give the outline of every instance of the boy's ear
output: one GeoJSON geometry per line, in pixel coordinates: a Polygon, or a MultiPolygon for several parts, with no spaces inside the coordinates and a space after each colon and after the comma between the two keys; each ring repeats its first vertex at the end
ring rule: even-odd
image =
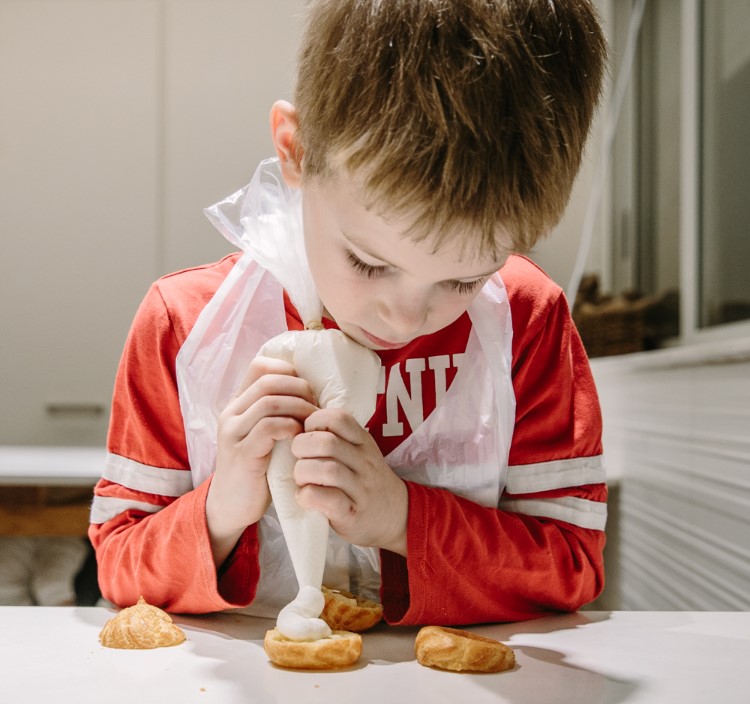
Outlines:
{"type": "Polygon", "coordinates": [[[272,138],[276,152],[279,158],[283,178],[288,186],[293,188],[300,187],[302,180],[302,171],[301,164],[303,153],[296,139],[296,134],[299,124],[296,109],[288,101],[277,101],[272,106],[270,116],[272,138]]]}

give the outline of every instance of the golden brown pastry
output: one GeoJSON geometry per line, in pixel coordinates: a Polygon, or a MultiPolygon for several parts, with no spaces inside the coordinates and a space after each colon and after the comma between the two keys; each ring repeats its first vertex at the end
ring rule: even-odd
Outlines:
{"type": "Polygon", "coordinates": [[[487,672],[499,672],[513,668],[515,664],[515,656],[512,649],[498,641],[465,631],[451,628],[435,626],[426,626],[421,629],[417,635],[415,643],[415,652],[418,662],[425,666],[454,671],[487,672]]]}
{"type": "Polygon", "coordinates": [[[106,623],[99,635],[100,642],[104,647],[123,649],[149,649],[177,645],[185,641],[186,637],[183,631],[177,626],[172,623],[172,618],[165,612],[157,607],[148,604],[141,595],[136,605],[124,609],[106,623]]]}
{"type": "Polygon", "coordinates": [[[355,595],[347,591],[329,589],[324,586],[322,590],[325,597],[325,606],[320,617],[328,623],[332,630],[341,630],[357,632],[361,632],[371,628],[382,620],[383,610],[382,605],[355,595]]]}
{"type": "Polygon", "coordinates": [[[318,670],[336,669],[353,665],[359,658],[362,651],[362,640],[359,634],[343,631],[335,631],[329,637],[314,641],[296,641],[286,638],[275,628],[266,632],[264,640],[264,648],[271,662],[281,667],[293,669],[318,670]]]}

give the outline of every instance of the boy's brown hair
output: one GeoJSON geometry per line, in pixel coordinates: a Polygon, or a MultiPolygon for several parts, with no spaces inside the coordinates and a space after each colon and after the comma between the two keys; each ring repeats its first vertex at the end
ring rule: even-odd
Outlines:
{"type": "Polygon", "coordinates": [[[588,0],[312,0],[300,50],[295,101],[299,117],[298,146],[304,150],[303,175],[308,178],[330,174],[334,159],[349,173],[362,176],[367,205],[409,216],[415,240],[434,235],[433,246],[458,229],[480,233],[482,253],[496,253],[498,231],[510,233],[515,251],[527,251],[560,220],[569,198],[601,89],[607,47],[594,9],[588,0]]]}

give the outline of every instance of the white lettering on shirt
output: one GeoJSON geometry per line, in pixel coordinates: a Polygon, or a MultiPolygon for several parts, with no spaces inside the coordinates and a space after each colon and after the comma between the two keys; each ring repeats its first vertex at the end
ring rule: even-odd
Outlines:
{"type": "Polygon", "coordinates": [[[458,370],[460,369],[463,363],[464,359],[464,353],[457,353],[453,355],[453,366],[458,370]]]}
{"type": "Polygon", "coordinates": [[[435,392],[436,400],[436,405],[440,403],[445,394],[447,387],[446,371],[450,364],[450,359],[449,355],[440,355],[428,358],[428,366],[434,373],[435,392]]]}
{"type": "Polygon", "coordinates": [[[386,386],[385,368],[381,368],[381,375],[377,394],[386,394],[386,421],[381,428],[383,437],[404,436],[404,423],[399,420],[399,408],[401,408],[412,432],[424,421],[423,386],[423,374],[428,367],[431,371],[435,394],[435,403],[439,405],[447,390],[447,370],[452,366],[457,369],[463,360],[463,354],[453,354],[452,358],[448,355],[441,355],[425,358],[408,358],[403,365],[405,370],[409,375],[409,390],[407,390],[401,371],[401,365],[395,364],[390,369],[386,386]]]}
{"type": "Polygon", "coordinates": [[[407,359],[404,365],[405,369],[409,375],[410,391],[407,390],[398,364],[391,367],[386,394],[387,421],[383,426],[383,437],[404,435],[403,423],[398,421],[398,406],[400,405],[412,430],[419,426],[423,421],[423,411],[421,373],[425,370],[425,361],[422,357],[415,359],[407,359]]]}

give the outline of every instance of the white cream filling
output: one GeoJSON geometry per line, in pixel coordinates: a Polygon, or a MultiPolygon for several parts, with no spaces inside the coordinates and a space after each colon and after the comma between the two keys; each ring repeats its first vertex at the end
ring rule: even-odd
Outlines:
{"type": "Polygon", "coordinates": [[[299,641],[313,641],[328,637],[333,633],[327,623],[319,617],[325,605],[325,599],[321,591],[311,586],[303,586],[295,599],[280,611],[277,621],[277,628],[283,635],[292,640],[299,641]]]}

